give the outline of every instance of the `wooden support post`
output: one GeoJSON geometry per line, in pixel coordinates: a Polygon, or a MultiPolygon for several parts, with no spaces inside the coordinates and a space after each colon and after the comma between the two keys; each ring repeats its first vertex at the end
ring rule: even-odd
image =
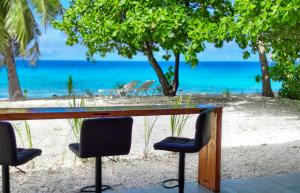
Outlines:
{"type": "Polygon", "coordinates": [[[211,138],[208,144],[199,152],[198,173],[198,182],[203,186],[214,192],[220,192],[220,184],[221,156],[221,138],[222,134],[221,130],[222,126],[222,108],[216,108],[212,114],[211,115],[211,138]]]}

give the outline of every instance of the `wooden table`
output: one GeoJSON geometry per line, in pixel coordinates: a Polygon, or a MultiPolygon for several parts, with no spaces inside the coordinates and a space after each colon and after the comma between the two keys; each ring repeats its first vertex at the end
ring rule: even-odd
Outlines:
{"type": "Polygon", "coordinates": [[[220,107],[205,105],[149,105],[147,106],[114,106],[98,107],[74,108],[66,107],[44,108],[0,108],[0,120],[27,120],[50,119],[87,118],[121,116],[143,116],[164,115],[187,114],[198,114],[208,108],[214,108],[214,113],[212,113],[211,132],[211,139],[207,146],[202,149],[199,153],[198,182],[205,187],[215,192],[220,192],[220,175],[221,153],[221,134],[222,112],[222,107],[220,107]]]}

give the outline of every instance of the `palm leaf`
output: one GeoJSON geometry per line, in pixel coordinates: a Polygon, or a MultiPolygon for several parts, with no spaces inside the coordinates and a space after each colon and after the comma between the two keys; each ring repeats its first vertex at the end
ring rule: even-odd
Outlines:
{"type": "Polygon", "coordinates": [[[20,47],[20,51],[19,49],[21,55],[26,55],[25,51],[28,44],[39,35],[40,35],[40,32],[37,24],[31,10],[28,5],[26,0],[14,0],[14,2],[10,4],[10,5],[5,18],[5,27],[8,33],[13,40],[19,43],[20,47]]]}
{"type": "Polygon", "coordinates": [[[4,55],[4,54],[9,42],[8,43],[9,36],[4,26],[4,19],[1,14],[0,12],[0,55],[4,55]]]}
{"type": "Polygon", "coordinates": [[[11,1],[9,0],[1,0],[0,3],[0,57],[3,58],[4,58],[4,56],[5,50],[8,45],[8,42],[9,36],[5,28],[5,17],[7,9],[9,6],[11,1]]]}
{"type": "Polygon", "coordinates": [[[61,5],[59,0],[30,0],[31,3],[37,12],[41,17],[42,24],[46,26],[48,24],[57,16],[62,14],[62,9],[63,11],[62,5],[61,5]]]}

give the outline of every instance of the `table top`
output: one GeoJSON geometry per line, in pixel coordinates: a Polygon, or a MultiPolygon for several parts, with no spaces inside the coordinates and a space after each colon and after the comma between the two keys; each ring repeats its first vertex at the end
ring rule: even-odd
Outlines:
{"type": "Polygon", "coordinates": [[[26,120],[49,119],[57,119],[80,118],[106,117],[117,116],[148,116],[163,115],[186,114],[197,114],[209,108],[222,109],[222,107],[215,106],[203,104],[199,104],[195,105],[160,105],[126,106],[112,106],[90,107],[60,107],[26,108],[0,108],[0,120],[26,120]]]}

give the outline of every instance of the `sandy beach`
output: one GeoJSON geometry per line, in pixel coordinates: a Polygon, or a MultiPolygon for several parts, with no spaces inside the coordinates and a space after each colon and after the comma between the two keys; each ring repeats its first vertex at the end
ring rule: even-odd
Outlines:
{"type": "MultiPolygon", "coordinates": [[[[193,103],[215,104],[223,106],[222,161],[222,178],[236,178],[254,176],[261,176],[285,173],[300,172],[300,101],[285,100],[277,98],[265,98],[257,95],[215,96],[197,95],[192,98],[193,103]]],[[[78,192],[81,186],[94,184],[94,167],[93,160],[78,160],[68,149],[68,144],[75,141],[68,120],[36,120],[29,122],[32,132],[33,146],[43,150],[43,155],[34,160],[34,168],[31,163],[20,167],[26,174],[21,173],[16,168],[11,168],[11,192],[37,192],[41,193],[78,192]]],[[[177,171],[178,158],[176,154],[153,150],[152,144],[171,134],[169,116],[162,116],[158,118],[151,137],[149,147],[149,156],[146,160],[143,156],[144,144],[144,117],[134,117],[133,136],[131,153],[127,156],[118,157],[117,162],[105,159],[103,169],[104,183],[111,185],[116,189],[150,186],[170,177],[176,177],[177,171]]],[[[157,104],[172,103],[171,99],[164,97],[146,97],[142,98],[117,99],[101,98],[86,98],[86,106],[128,105],[133,104],[157,104]]],[[[69,106],[70,100],[66,99],[45,99],[41,100],[28,100],[16,102],[0,101],[0,108],[9,107],[34,107],[69,106]]],[[[197,154],[187,155],[186,166],[186,177],[188,181],[196,181],[197,154]]],[[[183,136],[192,137],[194,133],[194,125],[196,116],[191,116],[184,129],[183,136]]],[[[22,127],[23,121],[14,123],[22,127]]],[[[17,144],[22,145],[19,139],[17,144]]]]}

